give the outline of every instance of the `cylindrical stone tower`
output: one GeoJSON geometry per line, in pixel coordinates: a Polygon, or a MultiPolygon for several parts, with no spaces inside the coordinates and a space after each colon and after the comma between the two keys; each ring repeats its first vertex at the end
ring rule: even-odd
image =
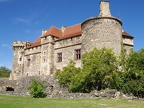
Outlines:
{"type": "Polygon", "coordinates": [[[111,15],[109,7],[109,2],[107,1],[101,1],[100,4],[100,12],[98,17],[95,17],[88,19],[82,23],[82,34],[83,38],[82,43],[82,54],[83,54],[90,51],[94,48],[96,47],[99,48],[107,47],[112,49],[116,55],[119,55],[121,51],[122,32],[122,22],[118,19],[112,16],[111,15]]]}

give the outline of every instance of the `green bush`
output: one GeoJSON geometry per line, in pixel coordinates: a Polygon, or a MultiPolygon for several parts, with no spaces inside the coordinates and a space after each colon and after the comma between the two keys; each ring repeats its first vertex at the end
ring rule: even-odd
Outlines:
{"type": "MultiPolygon", "coordinates": [[[[117,76],[118,76],[116,73],[118,68],[117,67],[117,60],[114,54],[111,49],[105,49],[107,48],[99,49],[96,48],[91,51],[87,53],[85,53],[82,57],[82,61],[83,65],[82,69],[78,68],[75,67],[75,65],[74,61],[70,61],[70,62],[67,66],[63,68],[61,72],[56,71],[55,78],[58,79],[59,84],[65,87],[68,87],[70,92],[91,92],[91,90],[95,90],[96,89],[98,90],[106,88],[111,86],[112,82],[115,89],[114,82],[118,79],[117,76]],[[114,79],[112,81],[112,77],[116,79],[114,79]]],[[[116,86],[118,86],[117,84],[116,86]]]]}
{"type": "Polygon", "coordinates": [[[75,66],[75,62],[71,60],[67,66],[63,67],[62,71],[56,70],[55,77],[55,79],[59,79],[58,80],[59,85],[65,87],[69,87],[70,83],[71,83],[72,77],[79,73],[81,70],[80,68],[76,68],[75,66]]]}
{"type": "Polygon", "coordinates": [[[5,67],[6,66],[1,66],[0,69],[0,78],[8,78],[10,76],[11,70],[5,67]]]}
{"type": "Polygon", "coordinates": [[[140,97],[144,97],[144,79],[143,81],[144,77],[144,49],[142,49],[138,51],[137,52],[133,51],[130,53],[126,60],[126,67],[125,72],[122,73],[122,77],[124,84],[123,82],[122,90],[123,92],[129,94],[133,94],[135,96],[140,97]]]}
{"type": "Polygon", "coordinates": [[[31,84],[29,88],[27,89],[29,90],[32,97],[37,98],[42,98],[46,97],[46,93],[43,92],[43,91],[45,88],[45,82],[43,81],[41,82],[34,79],[33,79],[31,84]]]}
{"type": "MultiPolygon", "coordinates": [[[[83,55],[82,56],[82,60],[83,66],[81,72],[74,76],[72,79],[69,90],[72,92],[91,92],[91,91],[96,89],[99,90],[103,89],[108,88],[110,87],[112,83],[114,84],[114,82],[118,79],[116,73],[118,69],[116,56],[114,54],[111,49],[105,48],[100,49],[94,48],[92,51],[88,52],[83,55]],[[116,79],[111,79],[114,77],[116,79]]],[[[116,87],[114,85],[112,86],[116,87]]]]}

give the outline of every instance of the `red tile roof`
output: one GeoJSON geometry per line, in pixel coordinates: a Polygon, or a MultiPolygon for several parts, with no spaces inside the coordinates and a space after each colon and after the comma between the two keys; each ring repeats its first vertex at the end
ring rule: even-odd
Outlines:
{"type": "Polygon", "coordinates": [[[44,37],[48,36],[52,36],[59,37],[59,39],[62,35],[62,31],[59,29],[53,26],[51,26],[49,30],[48,28],[48,31],[42,36],[44,37]]]}
{"type": "Polygon", "coordinates": [[[41,37],[37,38],[34,42],[35,43],[30,43],[30,46],[26,47],[28,48],[37,47],[35,46],[40,46],[41,44],[41,37]]]}
{"type": "Polygon", "coordinates": [[[43,37],[50,36],[54,36],[60,38],[58,39],[62,39],[75,36],[80,35],[82,34],[81,25],[82,24],[78,24],[65,28],[64,32],[61,32],[63,31],[53,26],[49,28],[51,29],[47,29],[49,30],[43,35],[43,37]]]}
{"type": "Polygon", "coordinates": [[[76,36],[81,35],[82,34],[81,25],[82,24],[77,24],[73,26],[71,26],[65,29],[62,37],[61,36],[62,39],[65,38],[76,36]]]}
{"type": "Polygon", "coordinates": [[[124,31],[123,33],[122,31],[122,34],[123,36],[127,36],[133,38],[133,36],[132,36],[124,31]]]}

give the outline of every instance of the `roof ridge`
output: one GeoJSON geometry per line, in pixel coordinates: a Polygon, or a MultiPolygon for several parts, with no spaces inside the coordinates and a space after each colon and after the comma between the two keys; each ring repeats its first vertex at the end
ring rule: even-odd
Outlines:
{"type": "Polygon", "coordinates": [[[77,25],[81,25],[81,23],[77,23],[79,24],[75,24],[67,27],[66,25],[66,28],[72,27],[77,25]]]}

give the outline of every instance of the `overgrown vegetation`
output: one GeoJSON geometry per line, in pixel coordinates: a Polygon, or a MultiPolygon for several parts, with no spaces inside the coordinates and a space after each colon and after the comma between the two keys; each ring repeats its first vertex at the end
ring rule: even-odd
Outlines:
{"type": "Polygon", "coordinates": [[[139,97],[144,97],[144,49],[142,49],[136,52],[132,51],[128,56],[125,51],[126,50],[122,50],[121,54],[119,57],[115,56],[111,49],[104,48],[100,50],[96,48],[91,51],[82,55],[82,60],[83,66],[80,70],[80,68],[76,68],[75,65],[74,61],[70,61],[70,62],[67,66],[63,68],[61,72],[57,71],[54,78],[58,79],[60,85],[68,88],[70,92],[90,92],[94,90],[99,90],[107,88],[114,89],[118,89],[116,90],[121,91],[128,94],[132,94],[139,97]]]}
{"type": "Polygon", "coordinates": [[[0,69],[0,78],[8,78],[10,76],[11,70],[5,67],[6,66],[1,66],[0,69]]]}
{"type": "Polygon", "coordinates": [[[27,89],[29,90],[32,97],[37,98],[42,98],[46,97],[46,92],[45,94],[43,90],[45,89],[45,82],[43,81],[38,81],[34,79],[33,79],[31,84],[29,88],[27,89]]]}
{"type": "Polygon", "coordinates": [[[131,93],[136,96],[140,97],[144,97],[144,49],[140,49],[142,50],[136,51],[138,52],[132,51],[130,54],[126,59],[127,63],[126,61],[126,67],[125,72],[122,73],[121,77],[123,80],[122,91],[125,93],[129,93],[129,94],[131,93]]]}

